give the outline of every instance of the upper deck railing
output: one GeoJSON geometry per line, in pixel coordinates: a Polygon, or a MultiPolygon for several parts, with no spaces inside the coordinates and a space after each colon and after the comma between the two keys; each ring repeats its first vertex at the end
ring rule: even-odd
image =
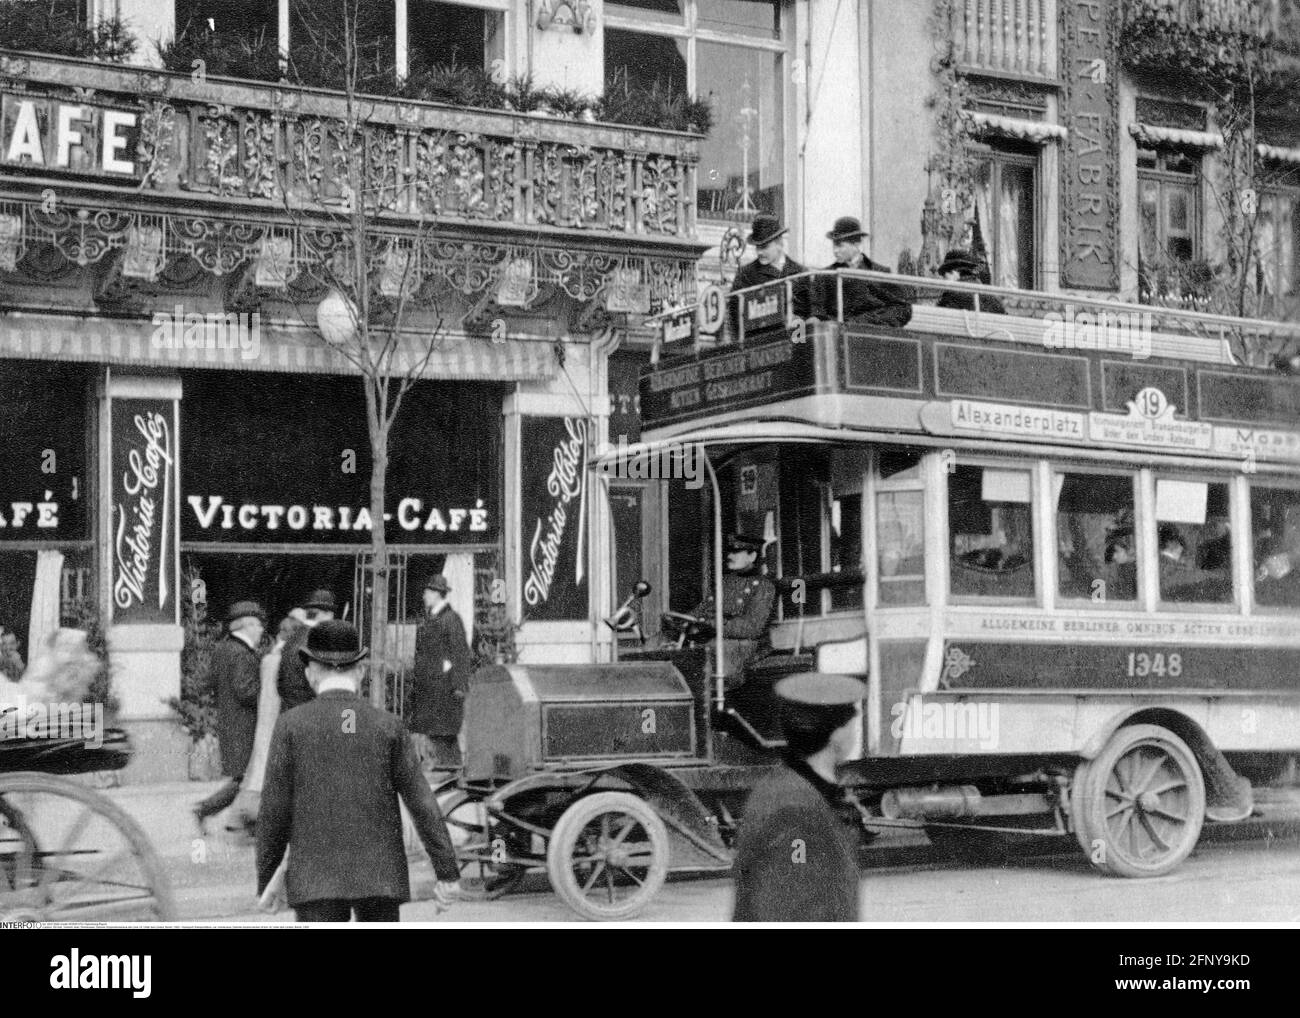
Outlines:
{"type": "Polygon", "coordinates": [[[457,108],[427,102],[361,97],[352,113],[360,127],[349,136],[347,98],[338,92],[177,73],[0,50],[0,100],[5,110],[0,148],[0,187],[11,196],[52,187],[58,194],[111,191],[116,208],[171,204],[260,220],[292,210],[299,217],[337,213],[359,199],[368,212],[393,224],[434,220],[496,231],[527,231],[531,236],[576,231],[616,244],[681,245],[695,236],[695,172],[700,138],[675,132],[553,119],[540,115],[457,108]],[[360,195],[350,193],[347,168],[360,168],[360,195]]]}

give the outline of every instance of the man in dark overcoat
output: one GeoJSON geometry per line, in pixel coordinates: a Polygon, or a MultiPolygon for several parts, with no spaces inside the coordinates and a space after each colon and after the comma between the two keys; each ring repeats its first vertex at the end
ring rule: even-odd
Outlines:
{"type": "Polygon", "coordinates": [[[836,780],[836,765],[861,753],[861,702],[868,696],[865,684],[849,676],[800,673],[783,679],[775,686],[787,746],[783,762],[751,792],[742,815],[734,865],[735,892],[733,921],[770,922],[851,922],[859,918],[858,815],[836,780]]]}
{"type": "Polygon", "coordinates": [[[280,709],[281,713],[311,700],[314,695],[306,677],[305,671],[299,651],[305,646],[309,630],[320,622],[334,619],[337,613],[337,603],[332,592],[325,590],[316,590],[309,595],[300,607],[303,613],[304,626],[299,627],[283,649],[277,677],[277,687],[280,697],[280,709]]]}
{"type": "Polygon", "coordinates": [[[399,799],[404,802],[438,877],[433,899],[445,908],[458,893],[459,870],[454,849],[434,794],[421,773],[409,732],[399,719],[370,705],[357,694],[364,657],[356,628],[343,620],[326,620],[310,630],[307,643],[299,652],[316,697],[279,716],[272,739],[257,826],[257,891],[265,894],[288,850],[284,881],[285,897],[301,922],[343,922],[353,914],[359,922],[397,922],[400,904],[411,899],[399,799]]]}
{"type": "Polygon", "coordinates": [[[425,765],[433,770],[456,769],[463,765],[459,740],[472,663],[464,622],[448,603],[449,583],[443,575],[437,574],[428,579],[423,593],[426,617],[417,631],[408,720],[425,765]]]}
{"type": "MultiPolygon", "coordinates": [[[[786,254],[785,237],[788,231],[775,215],[759,214],[754,220],[747,242],[757,250],[755,259],[741,266],[738,270],[731,287],[731,293],[806,272],[805,267],[786,254]]],[[[804,277],[791,284],[792,289],[790,313],[797,318],[808,318],[812,312],[811,291],[808,278],[804,277]]],[[[739,297],[730,297],[729,302],[729,328],[734,339],[738,334],[737,323],[740,317],[739,297]]]]}
{"type": "MultiPolygon", "coordinates": [[[[843,296],[843,321],[900,327],[910,322],[915,294],[911,287],[878,283],[870,280],[845,277],[842,282],[843,296]]],[[[846,216],[836,220],[832,229],[826,236],[831,240],[835,261],[827,269],[852,269],[861,271],[890,272],[887,267],[874,262],[863,252],[863,243],[868,235],[857,218],[846,216]]],[[[839,284],[836,276],[818,276],[816,289],[816,315],[835,321],[839,307],[839,284]]]]}
{"type": "Polygon", "coordinates": [[[239,601],[232,605],[227,615],[228,633],[214,649],[210,664],[216,695],[218,738],[223,772],[230,779],[217,792],[194,807],[193,812],[201,834],[205,832],[206,820],[228,808],[236,799],[253,748],[260,688],[260,643],[265,625],[265,613],[255,601],[239,601]]]}
{"type": "MultiPolygon", "coordinates": [[[[757,559],[765,543],[762,538],[733,533],[726,540],[726,573],[723,578],[723,634],[724,662],[728,689],[743,681],[746,667],[770,651],[769,627],[775,605],[776,591],[774,583],[760,572],[757,559]]],[[[709,593],[690,614],[711,631],[716,621],[714,593],[710,584],[709,593]]]]}

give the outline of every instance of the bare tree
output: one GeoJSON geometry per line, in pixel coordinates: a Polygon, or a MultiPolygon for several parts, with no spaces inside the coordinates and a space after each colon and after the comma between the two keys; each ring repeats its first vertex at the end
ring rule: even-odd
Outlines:
{"type": "MultiPolygon", "coordinates": [[[[388,649],[389,572],[385,512],[390,437],[408,391],[423,377],[446,334],[437,302],[420,284],[418,268],[422,248],[433,225],[422,215],[405,232],[379,226],[376,214],[394,195],[370,175],[366,163],[366,126],[381,99],[372,95],[386,84],[391,95],[398,83],[367,30],[375,5],[356,0],[322,0],[300,5],[297,26],[303,38],[295,43],[288,60],[299,81],[341,83],[345,113],[336,138],[335,164],[342,179],[340,203],[325,214],[334,240],[307,271],[330,290],[319,309],[299,308],[303,322],[316,321],[318,338],[350,363],[359,373],[364,392],[371,461],[369,493],[370,545],[372,564],[369,624],[371,702],[385,706],[385,672],[390,663],[388,649]],[[421,319],[419,331],[406,328],[416,316],[421,319]]],[[[286,195],[286,210],[300,225],[322,227],[286,195]]]]}

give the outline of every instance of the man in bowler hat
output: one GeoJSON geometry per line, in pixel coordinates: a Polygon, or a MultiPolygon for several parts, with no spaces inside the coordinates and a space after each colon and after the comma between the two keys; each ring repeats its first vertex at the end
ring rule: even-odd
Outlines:
{"type": "MultiPolygon", "coordinates": [[[[758,570],[758,558],[765,543],[762,538],[733,533],[725,540],[726,574],[723,579],[723,634],[724,659],[729,687],[743,681],[745,666],[763,656],[770,648],[769,625],[775,602],[776,592],[774,583],[758,570]]],[[[708,594],[691,613],[700,623],[713,627],[717,618],[712,585],[708,594]]]]}
{"type": "Polygon", "coordinates": [[[304,666],[299,652],[306,643],[310,629],[321,622],[334,619],[337,612],[337,603],[332,592],[323,589],[312,592],[299,607],[303,610],[304,625],[300,627],[283,648],[277,679],[281,713],[311,700],[314,694],[306,676],[304,666]]]}
{"type": "MultiPolygon", "coordinates": [[[[973,283],[984,282],[985,267],[982,261],[964,249],[957,248],[949,251],[937,271],[938,275],[949,280],[973,283]]],[[[944,291],[937,303],[938,307],[982,312],[996,314],[1006,314],[1005,307],[996,296],[954,291],[944,291]]]]}
{"type": "Polygon", "coordinates": [[[409,718],[409,724],[426,766],[433,770],[456,769],[462,766],[459,738],[472,663],[463,620],[448,603],[449,585],[443,574],[435,574],[427,581],[423,594],[426,617],[417,630],[409,718]]]}
{"type": "MultiPolygon", "coordinates": [[[[787,256],[785,248],[785,237],[788,231],[775,215],[759,214],[755,218],[747,241],[756,249],[756,258],[740,267],[732,284],[731,293],[805,272],[804,266],[787,256]]],[[[795,318],[808,318],[811,313],[810,289],[806,277],[792,283],[792,303],[790,311],[795,318]]],[[[739,316],[738,298],[732,298],[730,305],[733,327],[739,316]]]]}
{"type": "Polygon", "coordinates": [[[866,684],[847,675],[801,674],[786,677],[776,684],[780,718],[787,745],[782,764],[752,790],[741,818],[734,867],[735,892],[733,920],[755,922],[851,922],[859,919],[859,815],[836,780],[836,766],[859,754],[861,735],[861,703],[867,696],[866,684]]]}
{"type": "Polygon", "coordinates": [[[201,834],[205,832],[206,820],[228,808],[236,799],[252,751],[257,719],[257,707],[260,691],[260,642],[265,628],[265,615],[261,607],[254,601],[239,601],[232,605],[227,615],[228,633],[215,648],[210,663],[216,694],[218,736],[223,770],[230,780],[210,797],[195,805],[193,813],[201,834]]]}
{"type": "MultiPolygon", "coordinates": [[[[884,284],[858,278],[842,279],[843,307],[843,321],[900,327],[910,322],[915,295],[910,287],[884,284]]],[[[832,241],[835,261],[826,268],[830,270],[848,269],[862,271],[889,272],[888,268],[873,261],[863,253],[863,242],[868,235],[857,218],[846,216],[838,218],[826,236],[832,241]]],[[[834,321],[840,308],[840,281],[834,276],[820,276],[817,282],[817,306],[819,316],[834,321]]]]}
{"type": "Polygon", "coordinates": [[[279,716],[272,738],[257,827],[257,891],[263,896],[288,850],[284,893],[299,922],[346,922],[352,914],[360,922],[397,922],[400,904],[411,899],[399,799],[404,802],[436,872],[435,902],[446,908],[458,892],[459,870],[451,840],[432,790],[421,773],[409,733],[399,719],[366,703],[358,694],[363,659],[367,656],[353,624],[329,619],[311,629],[305,646],[298,651],[316,698],[279,716]]]}

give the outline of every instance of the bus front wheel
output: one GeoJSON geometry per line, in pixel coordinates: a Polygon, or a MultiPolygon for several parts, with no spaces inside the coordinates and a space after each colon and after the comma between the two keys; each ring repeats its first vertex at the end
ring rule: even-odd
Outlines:
{"type": "Polygon", "coordinates": [[[1072,811],[1078,839],[1095,867],[1123,877],[1154,877],[1170,873],[1192,852],[1201,832],[1206,804],[1203,774],[1193,753],[1176,734],[1160,726],[1139,724],[1118,729],[1095,760],[1079,767],[1071,791],[1072,811]]]}

